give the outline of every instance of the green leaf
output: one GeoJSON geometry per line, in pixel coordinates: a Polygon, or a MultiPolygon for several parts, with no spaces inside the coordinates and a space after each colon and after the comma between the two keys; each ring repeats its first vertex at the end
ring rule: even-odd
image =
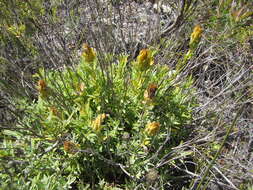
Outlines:
{"type": "Polygon", "coordinates": [[[21,136],[21,133],[17,132],[18,131],[8,130],[4,130],[2,131],[3,135],[12,136],[18,138],[21,136]]]}

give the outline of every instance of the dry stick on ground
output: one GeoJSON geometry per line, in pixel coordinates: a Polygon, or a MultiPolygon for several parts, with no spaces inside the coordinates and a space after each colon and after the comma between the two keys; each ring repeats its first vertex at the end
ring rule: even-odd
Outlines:
{"type": "MultiPolygon", "coordinates": [[[[201,177],[201,176],[191,172],[185,169],[183,169],[179,167],[175,164],[171,163],[172,165],[173,166],[179,170],[186,173],[194,178],[200,179],[201,177]]],[[[231,188],[231,187],[224,183],[214,180],[211,179],[210,182],[216,183],[224,187],[228,187],[231,188]]],[[[231,184],[229,183],[232,187],[234,190],[239,190],[239,189],[235,187],[231,182],[231,184]]]]}
{"type": "MultiPolygon", "coordinates": [[[[239,190],[224,174],[215,166],[212,167],[221,175],[221,177],[227,181],[229,185],[226,184],[221,182],[222,181],[212,180],[211,178],[210,182],[212,182],[222,186],[230,188],[235,190],[239,190]]],[[[195,147],[195,151],[199,153],[198,154],[202,156],[208,163],[209,165],[210,163],[205,156],[201,155],[201,154],[195,147]]],[[[201,180],[201,176],[199,174],[198,176],[198,180],[201,180]]]]}
{"type": "MultiPolygon", "coordinates": [[[[236,190],[240,190],[225,176],[216,166],[213,166],[213,167],[222,177],[223,178],[228,182],[231,186],[232,187],[236,190]]],[[[210,164],[210,163],[209,162],[209,164],[210,164]]]]}
{"type": "Polygon", "coordinates": [[[250,71],[248,68],[247,70],[246,70],[242,73],[233,81],[225,88],[219,93],[206,103],[202,106],[198,108],[197,112],[201,111],[202,110],[208,105],[215,99],[224,94],[224,92],[225,92],[231,88],[232,86],[233,88],[233,85],[241,79],[246,73],[250,71]]]}
{"type": "Polygon", "coordinates": [[[244,104],[239,110],[236,115],[233,121],[233,122],[227,131],[226,135],[219,149],[216,153],[214,157],[206,169],[203,176],[202,177],[199,183],[198,182],[198,180],[196,180],[191,189],[193,190],[193,189],[200,190],[200,189],[204,182],[210,170],[213,166],[214,165],[216,160],[221,153],[222,150],[229,136],[229,135],[236,124],[237,120],[241,114],[243,110],[244,106],[244,104]],[[198,183],[198,185],[196,184],[198,183]],[[197,185],[197,189],[196,188],[197,185]]]}

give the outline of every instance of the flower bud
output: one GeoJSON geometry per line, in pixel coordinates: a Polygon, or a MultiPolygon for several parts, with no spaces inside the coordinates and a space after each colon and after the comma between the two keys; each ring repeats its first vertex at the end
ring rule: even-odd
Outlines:
{"type": "Polygon", "coordinates": [[[83,56],[85,61],[88,62],[93,62],[95,60],[96,54],[94,50],[89,45],[85,43],[83,46],[83,51],[82,56],[83,56]]]}
{"type": "Polygon", "coordinates": [[[59,118],[61,118],[61,114],[60,113],[56,107],[53,106],[49,108],[53,116],[55,116],[59,118]]]}
{"type": "Polygon", "coordinates": [[[137,65],[139,69],[143,71],[144,70],[146,70],[150,68],[150,66],[154,64],[154,59],[153,59],[151,51],[147,49],[142,49],[139,54],[137,58],[137,65]]]}
{"type": "Polygon", "coordinates": [[[153,123],[148,123],[145,129],[145,131],[148,135],[152,136],[156,134],[157,134],[160,129],[160,123],[158,122],[151,122],[153,123]]]}
{"type": "Polygon", "coordinates": [[[144,93],[144,99],[147,101],[152,101],[154,99],[155,95],[156,92],[158,87],[157,86],[156,84],[150,84],[144,93]]]}
{"type": "Polygon", "coordinates": [[[82,83],[78,83],[76,86],[76,94],[79,95],[83,94],[83,93],[85,90],[85,85],[82,81],[82,83]]]}
{"type": "Polygon", "coordinates": [[[195,44],[199,43],[199,41],[202,35],[203,31],[202,27],[200,25],[196,25],[194,28],[194,29],[191,35],[190,41],[189,45],[190,43],[190,47],[191,47],[195,44]]]}
{"type": "Polygon", "coordinates": [[[102,128],[102,124],[107,115],[103,113],[104,114],[100,114],[95,118],[97,119],[93,120],[92,125],[92,127],[95,132],[99,132],[102,128]]]}
{"type": "Polygon", "coordinates": [[[46,83],[44,79],[43,81],[42,79],[38,81],[38,89],[40,96],[44,98],[48,96],[48,88],[46,83]]]}
{"type": "Polygon", "coordinates": [[[64,141],[64,145],[63,143],[64,147],[64,149],[67,153],[74,154],[78,152],[79,150],[78,145],[75,144],[75,143],[68,141],[64,141]]]}

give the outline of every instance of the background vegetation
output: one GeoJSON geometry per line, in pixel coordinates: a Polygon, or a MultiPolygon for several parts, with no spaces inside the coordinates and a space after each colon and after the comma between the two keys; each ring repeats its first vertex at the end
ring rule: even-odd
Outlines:
{"type": "Polygon", "coordinates": [[[112,0],[81,1],[75,0],[36,0],[30,1],[0,0],[0,132],[0,180],[1,189],[192,189],[236,189],[249,190],[253,188],[252,179],[253,85],[253,11],[253,2],[241,0],[214,0],[134,1],[112,0]]]}

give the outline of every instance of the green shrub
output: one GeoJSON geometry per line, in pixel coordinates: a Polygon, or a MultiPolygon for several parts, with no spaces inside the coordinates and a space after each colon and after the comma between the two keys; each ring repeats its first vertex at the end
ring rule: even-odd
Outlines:
{"type": "Polygon", "coordinates": [[[189,132],[185,125],[192,119],[192,109],[195,104],[193,97],[192,79],[179,80],[178,76],[165,65],[155,64],[154,59],[155,50],[142,49],[136,60],[129,62],[126,55],[113,56],[109,55],[96,55],[95,51],[86,44],[84,48],[79,64],[74,68],[66,68],[56,71],[46,71],[42,69],[35,77],[37,81],[38,99],[32,103],[25,100],[20,101],[20,108],[25,110],[25,115],[18,125],[15,133],[7,130],[3,131],[4,139],[4,149],[1,153],[2,157],[15,161],[10,162],[0,170],[6,170],[0,177],[6,187],[11,184],[28,189],[66,189],[72,187],[81,188],[104,188],[112,183],[131,188],[144,179],[149,183],[156,180],[158,174],[161,182],[172,177],[166,171],[170,165],[165,165],[160,168],[156,167],[163,157],[170,153],[173,147],[182,142],[189,132]]]}

